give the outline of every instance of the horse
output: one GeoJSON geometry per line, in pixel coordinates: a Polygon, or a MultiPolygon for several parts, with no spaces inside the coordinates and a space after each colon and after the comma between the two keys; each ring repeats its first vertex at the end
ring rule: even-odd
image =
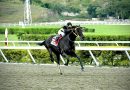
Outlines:
{"type": "Polygon", "coordinates": [[[41,46],[44,45],[48,51],[50,55],[51,60],[54,64],[54,59],[52,53],[53,52],[56,56],[57,60],[56,62],[59,68],[60,73],[62,76],[62,73],[60,67],[60,55],[66,58],[67,60],[67,61],[64,65],[68,66],[69,60],[68,55],[74,57],[75,57],[79,60],[82,72],[83,71],[84,71],[83,63],[82,62],[80,58],[75,52],[75,45],[74,41],[75,41],[77,36],[81,37],[80,38],[80,40],[84,40],[84,37],[82,27],[78,26],[72,26],[72,27],[70,30],[69,28],[66,34],[65,32],[65,36],[62,38],[61,39],[58,44],[58,46],[55,46],[51,44],[52,38],[55,36],[50,36],[49,38],[45,40],[41,43],[39,43],[37,44],[41,46]]]}

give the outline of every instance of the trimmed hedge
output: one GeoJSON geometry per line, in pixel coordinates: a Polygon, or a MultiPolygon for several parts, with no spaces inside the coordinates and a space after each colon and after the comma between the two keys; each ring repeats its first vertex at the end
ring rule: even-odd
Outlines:
{"type": "MultiPolygon", "coordinates": [[[[25,50],[3,50],[3,52],[9,61],[10,62],[14,62],[21,63],[19,62],[28,63],[32,63],[32,61],[27,51],[25,50]]],[[[50,59],[49,54],[47,51],[48,50],[31,50],[31,52],[33,56],[37,63],[51,63],[49,59],[50,59]]],[[[0,62],[5,62],[1,55],[0,56],[0,62]]]]}
{"type": "MultiPolygon", "coordinates": [[[[119,36],[103,35],[105,36],[101,35],[103,36],[99,35],[85,35],[85,41],[129,41],[130,40],[130,36],[125,35],[119,36]]],[[[44,40],[51,36],[51,34],[25,34],[20,35],[22,36],[17,36],[23,40],[44,40]]],[[[52,34],[52,35],[56,35],[54,34],[52,34]]],[[[76,39],[79,40],[79,38],[76,39]]]]}
{"type": "MultiPolygon", "coordinates": [[[[125,53],[120,51],[92,51],[93,53],[96,57],[100,63],[100,65],[118,66],[130,66],[130,62],[127,57],[125,53]]],[[[32,60],[31,60],[29,55],[26,50],[3,50],[3,52],[9,61],[9,62],[26,63],[32,63],[32,60]]],[[[53,63],[50,61],[50,57],[49,54],[47,50],[31,50],[31,52],[33,56],[36,61],[36,63],[53,63]]],[[[76,52],[78,56],[79,55],[84,64],[92,64],[93,61],[91,60],[93,60],[88,51],[78,51],[76,52]]],[[[79,60],[78,62],[77,58],[70,58],[70,64],[80,65],[79,64],[79,60]]],[[[0,56],[0,62],[5,62],[1,55],[0,56]]],[[[53,55],[55,59],[56,61],[55,55],[53,55]]]]}
{"type": "MultiPolygon", "coordinates": [[[[53,34],[57,33],[60,28],[61,27],[57,28],[56,27],[54,28],[55,27],[50,28],[52,27],[38,27],[40,28],[36,27],[35,28],[33,27],[28,27],[24,28],[20,27],[17,27],[13,28],[15,27],[12,27],[8,28],[9,35],[10,34],[22,34],[20,33],[25,34],[53,34]]],[[[88,29],[90,28],[84,28],[85,32],[95,32],[95,29],[90,29],[92,28],[88,29]]],[[[0,27],[0,34],[4,34],[5,32],[5,28],[4,27],[0,27]]]]}
{"type": "Polygon", "coordinates": [[[89,28],[84,28],[84,31],[87,32],[95,32],[95,29],[89,28]]]}
{"type": "Polygon", "coordinates": [[[108,35],[85,35],[85,40],[90,41],[129,41],[130,39],[130,35],[120,35],[116,36],[108,35]]]}
{"type": "Polygon", "coordinates": [[[50,35],[46,34],[42,34],[44,35],[40,34],[36,35],[37,34],[24,34],[18,37],[19,38],[23,39],[22,40],[35,41],[39,41],[47,39],[50,35]]]}
{"type": "MultiPolygon", "coordinates": [[[[57,33],[57,31],[61,28],[46,28],[42,27],[38,28],[30,28],[32,27],[25,28],[21,28],[19,27],[11,28],[12,27],[8,28],[9,35],[10,34],[17,34],[21,33],[26,34],[52,34],[57,33]]],[[[1,27],[0,28],[0,33],[3,34],[5,33],[5,28],[1,27]]]]}

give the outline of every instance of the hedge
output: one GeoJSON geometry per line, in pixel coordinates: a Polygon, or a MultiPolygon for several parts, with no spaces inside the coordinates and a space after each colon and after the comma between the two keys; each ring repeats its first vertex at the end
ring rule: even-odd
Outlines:
{"type": "MultiPolygon", "coordinates": [[[[85,41],[129,41],[130,40],[130,36],[128,35],[117,36],[105,35],[85,35],[85,41]]],[[[21,36],[17,36],[23,40],[44,40],[48,38],[49,36],[54,35],[56,34],[22,34],[21,36]]],[[[76,39],[79,40],[79,38],[76,39]]]]}
{"type": "Polygon", "coordinates": [[[29,40],[34,41],[39,41],[47,39],[50,35],[51,36],[52,35],[45,34],[41,35],[43,34],[37,34],[39,35],[33,34],[24,34],[18,37],[19,38],[23,39],[21,40],[26,40],[31,41],[29,40]]]}
{"type": "MultiPolygon", "coordinates": [[[[9,35],[10,34],[17,34],[21,33],[26,34],[50,34],[57,33],[57,31],[61,28],[47,28],[41,27],[43,28],[39,27],[41,28],[30,28],[32,27],[25,28],[21,28],[19,27],[11,28],[12,27],[8,28],[9,35]]],[[[5,33],[5,28],[0,27],[0,33],[3,34],[5,33]]]]}
{"type": "MultiPolygon", "coordinates": [[[[37,28],[39,27],[32,28],[34,27],[29,27],[23,28],[17,27],[13,28],[15,27],[12,27],[8,28],[9,35],[10,34],[52,34],[57,33],[60,28],[58,28],[54,27],[56,28],[52,27],[53,28],[49,27],[41,27],[37,28]]],[[[84,28],[85,32],[95,32],[95,29],[90,29],[92,28],[88,29],[90,28],[84,28]]],[[[0,27],[0,34],[4,34],[5,32],[5,28],[4,27],[0,27]]]]}
{"type": "MultiPolygon", "coordinates": [[[[125,53],[120,51],[92,51],[93,53],[96,57],[100,63],[100,65],[118,66],[130,66],[130,62],[127,57],[125,53]]],[[[9,62],[26,63],[32,63],[32,60],[31,60],[29,55],[26,50],[3,50],[3,52],[9,61],[9,62]]],[[[49,54],[47,50],[31,50],[31,52],[33,56],[36,61],[36,63],[53,63],[50,60],[49,54]]],[[[91,64],[92,60],[93,60],[88,51],[76,51],[77,55],[79,55],[84,64],[91,64]]],[[[78,62],[77,58],[70,58],[70,64],[74,64],[79,65],[79,60],[78,62]]],[[[0,62],[5,62],[1,55],[0,53],[0,62]]],[[[57,59],[55,57],[53,58],[57,59]]],[[[56,55],[52,55],[54,56],[56,55]]]]}
{"type": "MultiPolygon", "coordinates": [[[[32,63],[32,61],[27,51],[25,50],[3,50],[3,52],[9,61],[10,62],[15,62],[20,63],[18,62],[28,63],[32,63]]],[[[49,52],[48,54],[47,50],[31,50],[31,52],[37,63],[51,63],[49,59],[50,59],[49,56],[49,52]]],[[[1,55],[0,53],[0,62],[5,62],[1,55]]]]}

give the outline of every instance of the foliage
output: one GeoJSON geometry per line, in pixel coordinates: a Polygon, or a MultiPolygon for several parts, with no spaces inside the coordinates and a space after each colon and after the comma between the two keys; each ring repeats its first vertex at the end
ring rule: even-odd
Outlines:
{"type": "Polygon", "coordinates": [[[88,13],[90,16],[90,18],[96,18],[97,17],[96,12],[97,6],[90,4],[89,4],[87,9],[88,13]]]}
{"type": "Polygon", "coordinates": [[[50,60],[49,54],[47,50],[31,50],[31,52],[33,56],[37,63],[52,63],[50,60]]]}
{"type": "Polygon", "coordinates": [[[80,9],[78,8],[77,8],[70,6],[67,7],[61,4],[57,3],[42,3],[41,6],[42,7],[50,9],[53,11],[58,13],[59,14],[60,14],[65,11],[70,12],[79,13],[80,9]]]}
{"type": "Polygon", "coordinates": [[[38,41],[47,39],[47,38],[52,35],[48,34],[50,35],[40,34],[36,34],[38,35],[32,34],[22,34],[24,35],[20,36],[21,40],[27,40],[31,41],[29,40],[34,41],[38,41]]]}
{"type": "MultiPolygon", "coordinates": [[[[62,20],[66,19],[67,16],[62,15],[61,13],[64,12],[71,12],[80,14],[77,16],[68,17],[68,18],[69,19],[73,19],[84,20],[94,18],[99,18],[102,20],[108,18],[109,16],[113,17],[117,19],[129,19],[130,17],[130,0],[50,0],[31,0],[31,6],[32,16],[33,22],[40,22],[51,21],[62,20]],[[52,17],[51,17],[47,15],[51,15],[52,13],[52,17]]],[[[0,16],[1,16],[0,19],[2,23],[11,22],[18,22],[20,19],[20,22],[23,18],[23,12],[20,11],[23,10],[23,4],[24,0],[0,0],[1,3],[0,4],[1,11],[0,16]],[[6,19],[5,17],[6,15],[6,19]],[[15,16],[15,20],[14,18],[15,16]]]]}
{"type": "MultiPolygon", "coordinates": [[[[100,63],[100,65],[118,66],[130,66],[130,63],[127,57],[124,52],[120,51],[121,52],[117,51],[119,52],[111,51],[92,51],[94,55],[95,57],[96,55],[96,57],[100,63]]],[[[26,50],[3,50],[3,52],[9,61],[9,62],[26,63],[32,63],[32,61],[29,55],[26,50]]],[[[53,63],[50,60],[49,54],[47,50],[31,50],[31,52],[33,56],[36,61],[36,63],[53,63]]],[[[77,55],[79,55],[84,64],[92,64],[93,61],[91,60],[93,60],[88,51],[76,51],[77,55]]],[[[70,64],[80,65],[79,64],[79,60],[78,62],[77,58],[71,58],[70,56],[70,64]]],[[[0,62],[5,62],[1,55],[0,56],[0,62]]],[[[53,55],[55,59],[56,61],[55,55],[53,55]]]]}
{"type": "MultiPolygon", "coordinates": [[[[8,33],[11,34],[20,34],[18,33],[22,34],[20,33],[27,34],[51,34],[58,33],[56,32],[60,29],[58,28],[46,28],[42,27],[38,28],[38,27],[35,28],[31,27],[33,28],[29,27],[25,28],[17,27],[13,28],[15,27],[9,27],[8,29],[8,33]]],[[[6,28],[2,27],[0,29],[0,34],[4,34],[5,33],[5,29],[6,28]]]]}
{"type": "MultiPolygon", "coordinates": [[[[130,35],[120,35],[122,36],[118,35],[120,36],[105,35],[84,35],[85,37],[85,39],[83,40],[88,41],[129,41],[130,39],[130,35]]],[[[19,37],[23,40],[32,40],[36,41],[40,40],[44,40],[53,35],[56,35],[54,34],[36,34],[38,35],[34,34],[23,34],[23,35],[19,37]]],[[[79,40],[79,38],[76,39],[79,40]]]]}
{"type": "Polygon", "coordinates": [[[31,62],[30,59],[26,59],[26,60],[27,61],[23,60],[24,59],[27,57],[30,57],[26,54],[28,53],[24,50],[3,50],[3,52],[9,61],[10,62],[21,62],[22,59],[23,61],[24,63],[24,61],[27,62],[31,62]]]}
{"type": "Polygon", "coordinates": [[[121,35],[117,36],[107,35],[85,35],[85,40],[90,41],[129,41],[130,39],[130,35],[121,35]]]}
{"type": "Polygon", "coordinates": [[[130,1],[128,0],[108,0],[110,1],[106,0],[108,1],[101,0],[99,1],[97,0],[97,1],[90,3],[87,8],[88,13],[91,19],[92,18],[97,18],[95,17],[104,18],[108,18],[106,17],[110,16],[121,19],[128,19],[130,14],[130,6],[129,8],[130,4],[130,1]]]}

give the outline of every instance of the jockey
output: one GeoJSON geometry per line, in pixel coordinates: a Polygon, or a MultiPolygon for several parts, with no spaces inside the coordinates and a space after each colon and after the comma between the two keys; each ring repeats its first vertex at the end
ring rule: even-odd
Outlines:
{"type": "Polygon", "coordinates": [[[57,35],[52,39],[56,41],[54,42],[58,44],[59,40],[60,39],[65,36],[65,32],[67,32],[69,28],[70,29],[72,27],[72,23],[70,22],[68,22],[66,26],[64,26],[59,30],[57,35]]]}
{"type": "Polygon", "coordinates": [[[65,32],[67,32],[67,28],[68,29],[72,27],[72,23],[70,21],[69,23],[68,21],[67,26],[63,26],[58,32],[58,35],[56,37],[56,42],[59,38],[60,36],[61,38],[65,36],[65,32]]]}
{"type": "Polygon", "coordinates": [[[72,23],[70,21],[69,23],[68,21],[67,26],[65,26],[58,31],[58,36],[60,36],[61,34],[62,37],[65,36],[65,31],[67,31],[67,29],[72,27],[72,23]],[[66,29],[66,27],[67,27],[67,28],[66,29]]]}

